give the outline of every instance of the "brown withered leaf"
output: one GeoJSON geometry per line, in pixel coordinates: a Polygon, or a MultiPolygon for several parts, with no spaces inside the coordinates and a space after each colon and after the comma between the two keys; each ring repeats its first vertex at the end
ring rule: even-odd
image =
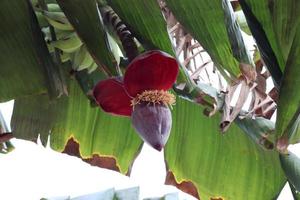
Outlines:
{"type": "Polygon", "coordinates": [[[225,200],[221,197],[211,197],[210,200],[225,200]]]}
{"type": "Polygon", "coordinates": [[[11,133],[3,133],[1,134],[0,132],[0,143],[8,141],[13,138],[13,134],[11,133]]]}
{"type": "Polygon", "coordinates": [[[120,170],[115,159],[116,158],[105,156],[101,156],[97,154],[93,154],[92,157],[88,158],[82,158],[82,157],[79,150],[80,146],[78,142],[76,142],[74,138],[70,138],[67,143],[62,153],[65,153],[69,155],[78,157],[82,159],[84,161],[88,163],[93,166],[97,166],[99,167],[108,169],[120,172],[120,170]]]}
{"type": "Polygon", "coordinates": [[[183,181],[179,183],[176,180],[174,175],[172,171],[168,171],[167,174],[165,182],[165,184],[169,185],[173,185],[174,186],[180,190],[191,195],[200,200],[200,197],[196,187],[191,181],[183,181]]]}
{"type": "Polygon", "coordinates": [[[252,65],[243,63],[240,63],[239,66],[240,70],[242,74],[245,78],[247,82],[247,84],[256,80],[256,76],[257,76],[256,70],[252,65]]]}
{"type": "Polygon", "coordinates": [[[268,94],[276,103],[277,101],[279,96],[279,92],[277,88],[275,87],[274,86],[268,94]]]}
{"type": "Polygon", "coordinates": [[[288,152],[287,148],[289,144],[288,137],[284,135],[285,136],[283,136],[277,140],[276,147],[279,152],[283,154],[288,154],[288,152]]]}

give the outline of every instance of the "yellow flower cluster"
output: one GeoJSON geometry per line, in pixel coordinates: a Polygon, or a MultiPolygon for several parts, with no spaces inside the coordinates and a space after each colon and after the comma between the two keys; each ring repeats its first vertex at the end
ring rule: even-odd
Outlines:
{"type": "Polygon", "coordinates": [[[171,93],[167,91],[161,90],[147,90],[142,93],[137,95],[134,99],[131,100],[131,105],[134,106],[142,102],[146,102],[156,104],[160,104],[162,103],[167,106],[171,106],[175,104],[176,99],[174,95],[171,93]]]}

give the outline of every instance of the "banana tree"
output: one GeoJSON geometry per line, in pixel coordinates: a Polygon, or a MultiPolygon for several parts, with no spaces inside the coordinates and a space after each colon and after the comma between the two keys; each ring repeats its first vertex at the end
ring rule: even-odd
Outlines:
{"type": "Polygon", "coordinates": [[[81,157],[84,161],[129,175],[131,166],[143,143],[147,142],[158,150],[164,149],[167,172],[166,183],[174,185],[200,199],[276,199],[287,180],[293,189],[295,199],[299,199],[300,159],[287,151],[288,145],[298,143],[300,138],[299,123],[300,94],[298,88],[300,31],[298,12],[300,4],[297,0],[280,1],[242,0],[238,1],[220,0],[146,0],[31,0],[1,0],[0,5],[1,26],[0,51],[0,102],[15,99],[12,121],[12,134],[2,131],[0,136],[1,148],[5,148],[11,136],[34,141],[39,137],[44,145],[50,136],[50,146],[58,151],[81,157]],[[247,46],[246,33],[256,40],[254,46],[247,46]],[[267,91],[267,79],[272,80],[274,87],[267,91]],[[276,123],[270,120],[273,115],[277,116],[276,123]],[[245,106],[248,97],[251,106],[245,106]],[[236,95],[237,101],[232,103],[236,95]]]}

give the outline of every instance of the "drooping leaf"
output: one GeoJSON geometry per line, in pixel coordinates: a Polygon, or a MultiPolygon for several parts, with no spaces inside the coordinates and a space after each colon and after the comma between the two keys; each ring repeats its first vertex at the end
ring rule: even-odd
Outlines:
{"type": "Polygon", "coordinates": [[[300,135],[299,131],[296,131],[299,123],[300,95],[299,87],[300,81],[299,77],[300,75],[300,60],[299,56],[300,52],[300,25],[299,25],[292,44],[289,55],[287,60],[279,95],[276,128],[276,132],[277,138],[289,138],[289,143],[295,143],[300,141],[300,135]]]}
{"type": "Polygon", "coordinates": [[[239,1],[247,20],[247,22],[254,38],[255,38],[258,48],[265,63],[269,71],[272,76],[275,86],[279,88],[281,82],[282,72],[285,62],[280,51],[280,48],[277,43],[275,35],[273,30],[273,26],[271,12],[268,5],[268,1],[264,1],[250,0],[248,1],[243,0],[239,1]]]}
{"type": "Polygon", "coordinates": [[[275,2],[266,0],[262,1],[256,0],[241,0],[240,2],[247,19],[250,28],[256,40],[262,54],[262,57],[266,63],[270,72],[278,88],[280,85],[280,93],[279,97],[277,118],[276,131],[277,138],[284,137],[283,145],[279,145],[286,149],[287,142],[291,143],[295,143],[299,141],[300,135],[297,130],[298,116],[299,115],[295,114],[299,107],[299,97],[297,88],[299,73],[298,66],[300,63],[298,56],[299,52],[299,25],[300,19],[298,10],[300,9],[300,2],[296,0],[285,1],[281,0],[275,2]],[[278,61],[281,70],[276,67],[274,63],[268,66],[268,58],[270,62],[278,61]],[[269,55],[273,52],[276,56],[275,58],[269,55]],[[281,71],[284,71],[283,79],[281,71]],[[255,31],[257,31],[257,38],[255,35],[255,31]],[[282,80],[285,83],[281,83],[282,80]]]}
{"type": "Polygon", "coordinates": [[[249,51],[246,45],[242,36],[241,30],[237,20],[236,20],[233,9],[231,5],[229,0],[222,0],[222,6],[224,13],[224,18],[228,37],[231,47],[233,56],[235,57],[238,62],[246,64],[252,65],[252,68],[254,68],[254,64],[249,51]]]}
{"type": "Polygon", "coordinates": [[[281,154],[280,157],[281,164],[284,171],[290,183],[294,186],[297,191],[300,191],[300,158],[298,157],[294,154],[290,152],[287,155],[281,154]]]}
{"type": "Polygon", "coordinates": [[[68,93],[65,81],[65,79],[63,71],[60,60],[59,52],[56,52],[57,56],[57,59],[55,63],[49,53],[49,51],[45,42],[43,33],[42,32],[39,25],[34,11],[30,4],[29,6],[28,5],[29,9],[31,24],[33,39],[34,37],[33,44],[35,45],[36,51],[40,61],[40,65],[44,67],[44,70],[46,74],[46,79],[48,87],[48,92],[51,99],[55,98],[59,98],[62,95],[67,95],[68,93]]]}
{"type": "Polygon", "coordinates": [[[107,46],[108,44],[107,36],[103,26],[95,0],[87,0],[83,1],[79,0],[59,0],[57,1],[60,6],[82,41],[86,44],[87,48],[99,67],[100,65],[108,75],[118,75],[117,68],[117,62],[107,46]]]}
{"type": "Polygon", "coordinates": [[[29,5],[26,1],[8,0],[4,0],[0,2],[0,15],[1,19],[0,26],[0,61],[1,65],[0,70],[0,102],[6,101],[18,97],[46,92],[47,90],[47,84],[45,80],[44,70],[41,64],[42,60],[40,60],[39,56],[34,46],[35,42],[33,42],[39,38],[34,38],[32,31],[31,23],[34,23],[30,15],[29,5]]]}
{"type": "Polygon", "coordinates": [[[180,1],[176,0],[166,0],[168,6],[171,10],[175,16],[178,21],[184,26],[203,47],[208,53],[211,57],[214,62],[219,68],[222,72],[226,69],[234,78],[239,74],[239,68],[238,63],[232,54],[228,37],[226,30],[226,25],[224,19],[224,15],[221,1],[216,1],[204,0],[200,1],[196,0],[184,0],[180,1]]]}
{"type": "Polygon", "coordinates": [[[247,117],[240,119],[238,116],[235,120],[236,125],[239,127],[248,135],[258,144],[262,146],[264,148],[269,150],[274,148],[274,139],[275,123],[269,120],[262,117],[258,117],[254,119],[247,117]]]}
{"type": "Polygon", "coordinates": [[[39,134],[43,144],[46,144],[48,136],[50,134],[50,142],[53,149],[59,151],[63,151],[68,141],[72,138],[80,145],[80,153],[83,158],[90,158],[94,154],[115,159],[119,169],[122,173],[126,173],[131,165],[137,153],[142,142],[131,127],[130,120],[126,118],[117,117],[106,114],[97,107],[92,108],[89,101],[78,86],[75,80],[70,80],[68,97],[63,97],[55,101],[49,102],[47,95],[42,95],[31,97],[16,99],[12,120],[12,129],[16,137],[19,138],[36,141],[39,134]]]}
{"type": "MultiPolygon", "coordinates": [[[[272,1],[262,0],[264,1],[256,0],[241,0],[240,3],[248,22],[248,16],[247,17],[248,12],[243,8],[244,3],[247,3],[246,4],[253,15],[253,17],[255,17],[257,21],[253,21],[258,24],[257,25],[261,26],[262,31],[264,31],[267,40],[270,44],[271,48],[274,52],[278,61],[281,70],[283,71],[285,64],[285,60],[282,55],[280,47],[277,42],[276,37],[276,33],[273,31],[275,30],[274,26],[279,26],[284,22],[279,21],[273,23],[273,17],[272,13],[274,13],[273,6],[274,8],[274,2],[272,1]]],[[[250,30],[252,26],[248,23],[250,30]]],[[[289,1],[285,1],[286,3],[291,2],[289,1]]],[[[253,35],[253,30],[251,30],[251,31],[253,35]]],[[[276,4],[279,2],[277,0],[276,4]]],[[[278,19],[281,18],[280,16],[278,19]]]]}
{"type": "Polygon", "coordinates": [[[294,186],[290,183],[289,184],[290,188],[294,198],[294,200],[300,200],[300,192],[297,191],[294,186]]]}
{"type": "Polygon", "coordinates": [[[202,115],[202,108],[194,104],[178,99],[176,105],[173,110],[173,125],[171,135],[165,149],[165,155],[169,170],[173,171],[177,182],[186,181],[192,181],[197,187],[199,193],[200,199],[206,199],[222,197],[224,199],[254,199],[259,200],[272,199],[279,193],[285,182],[284,174],[281,169],[278,154],[274,151],[265,151],[257,145],[251,140],[237,127],[233,124],[228,131],[226,135],[221,135],[218,130],[219,116],[207,118],[202,115]]]}
{"type": "Polygon", "coordinates": [[[147,49],[160,49],[172,55],[173,55],[173,51],[169,36],[167,30],[166,23],[164,20],[157,1],[153,0],[142,1],[136,0],[123,1],[121,0],[108,0],[109,5],[112,7],[119,16],[125,23],[134,35],[143,45],[147,49]]]}
{"type": "MultiPolygon", "coordinates": [[[[290,53],[291,48],[293,43],[297,28],[299,24],[300,20],[300,14],[298,11],[300,8],[300,2],[296,0],[291,0],[287,1],[283,0],[273,1],[262,0],[264,1],[256,0],[241,0],[240,3],[246,16],[250,29],[252,28],[249,22],[249,13],[252,23],[256,28],[260,26],[262,32],[258,32],[258,39],[254,34],[253,30],[251,30],[259,46],[262,45],[260,49],[261,53],[267,56],[271,56],[267,52],[273,51],[276,56],[276,58],[269,57],[269,60],[263,56],[267,66],[269,61],[273,62],[277,60],[280,67],[281,71],[284,71],[285,66],[290,53]],[[267,40],[270,45],[269,47],[262,43],[267,40]],[[260,41],[262,36],[265,37],[264,41],[260,41]]],[[[269,70],[274,78],[277,78],[272,74],[272,70],[278,71],[276,65],[270,63],[269,70]]]]}
{"type": "Polygon", "coordinates": [[[269,8],[271,12],[272,16],[273,27],[278,45],[284,59],[284,62],[288,60],[291,49],[294,42],[294,37],[296,37],[297,31],[300,21],[300,13],[298,12],[300,8],[300,2],[296,0],[291,0],[287,1],[283,0],[274,1],[273,3],[272,0],[269,4],[269,8]]]}

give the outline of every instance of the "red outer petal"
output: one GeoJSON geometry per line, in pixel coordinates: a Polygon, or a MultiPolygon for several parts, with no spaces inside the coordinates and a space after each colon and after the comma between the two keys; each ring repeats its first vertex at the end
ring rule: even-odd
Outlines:
{"type": "Polygon", "coordinates": [[[127,116],[131,116],[132,110],[130,99],[131,101],[131,99],[127,94],[125,90],[124,86],[122,82],[115,78],[111,78],[106,80],[98,82],[93,91],[94,98],[95,98],[99,106],[106,112],[117,115],[127,116]]]}
{"type": "Polygon", "coordinates": [[[129,65],[124,77],[124,84],[126,89],[129,94],[133,97],[141,93],[146,90],[167,90],[171,88],[176,79],[178,72],[178,65],[176,60],[168,54],[157,50],[149,51],[136,57],[129,65]]]}

